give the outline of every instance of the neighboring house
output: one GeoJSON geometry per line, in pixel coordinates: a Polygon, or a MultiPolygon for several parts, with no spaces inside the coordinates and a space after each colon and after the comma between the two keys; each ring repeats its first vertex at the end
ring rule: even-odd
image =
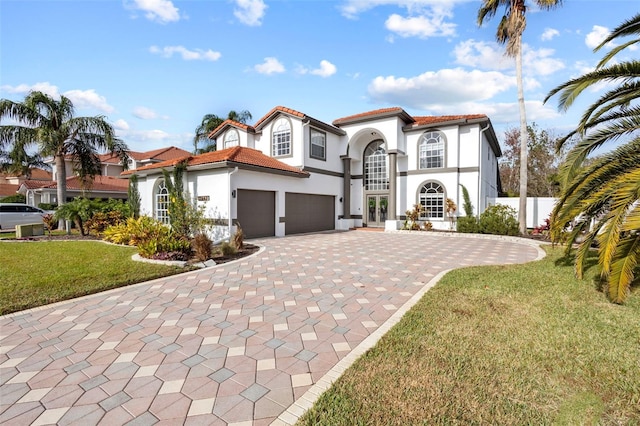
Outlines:
{"type": "Polygon", "coordinates": [[[0,198],[17,194],[21,184],[28,181],[36,184],[43,183],[50,183],[52,179],[52,173],[46,170],[39,168],[32,168],[29,177],[22,175],[18,175],[7,173],[0,173],[0,198]]]}
{"type": "Polygon", "coordinates": [[[380,109],[338,119],[329,124],[292,109],[280,106],[272,109],[253,126],[226,120],[208,136],[217,140],[220,151],[194,156],[190,155],[123,172],[123,176],[138,175],[143,211],[167,223],[168,193],[161,170],[171,171],[178,162],[185,162],[184,187],[217,225],[213,233],[215,239],[227,238],[239,222],[247,237],[275,236],[364,226],[397,229],[402,227],[406,212],[419,202],[426,208],[421,220],[430,220],[436,229],[449,229],[451,223],[445,212],[445,198],[452,198],[459,207],[463,202],[460,184],[468,189],[476,215],[487,207],[487,200],[498,196],[500,189],[497,160],[501,151],[489,118],[484,115],[469,115],[434,117],[412,117],[399,107],[380,109]]]}
{"type": "MultiPolygon", "coordinates": [[[[99,157],[101,165],[100,175],[96,175],[90,187],[84,188],[74,173],[72,157],[67,155],[65,163],[67,178],[67,201],[71,201],[75,197],[84,196],[89,198],[106,199],[112,198],[117,199],[127,199],[128,187],[128,182],[119,178],[125,168],[119,158],[110,154],[101,154],[99,157]]],[[[55,167],[53,158],[49,158],[44,161],[52,166],[53,173],[48,172],[47,179],[36,180],[33,173],[30,180],[18,183],[14,191],[25,195],[27,204],[37,207],[39,203],[57,204],[57,188],[55,167]]],[[[188,151],[173,146],[144,152],[128,151],[127,169],[132,169],[176,158],[180,158],[189,155],[188,151]]]]}

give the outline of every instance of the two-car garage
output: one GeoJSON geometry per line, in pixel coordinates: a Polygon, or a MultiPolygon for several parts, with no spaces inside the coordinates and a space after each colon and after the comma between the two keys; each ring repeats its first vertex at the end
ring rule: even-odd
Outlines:
{"type": "Polygon", "coordinates": [[[276,222],[284,222],[286,235],[331,230],[335,229],[335,196],[298,193],[289,192],[285,193],[285,218],[276,217],[276,191],[266,191],[239,189],[237,193],[237,219],[244,232],[246,238],[257,238],[275,235],[276,222]]]}

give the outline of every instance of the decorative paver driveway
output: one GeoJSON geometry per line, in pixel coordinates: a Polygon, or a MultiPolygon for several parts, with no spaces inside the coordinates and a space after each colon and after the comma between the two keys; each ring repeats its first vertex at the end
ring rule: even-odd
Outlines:
{"type": "Polygon", "coordinates": [[[310,400],[338,374],[334,367],[372,334],[400,309],[442,271],[469,265],[529,262],[540,255],[537,247],[508,240],[457,237],[435,233],[389,233],[356,231],[258,240],[265,248],[258,255],[230,264],[171,277],[6,316],[0,319],[0,423],[5,425],[50,424],[107,425],[130,424],[228,424],[257,425],[292,422],[310,400]]]}

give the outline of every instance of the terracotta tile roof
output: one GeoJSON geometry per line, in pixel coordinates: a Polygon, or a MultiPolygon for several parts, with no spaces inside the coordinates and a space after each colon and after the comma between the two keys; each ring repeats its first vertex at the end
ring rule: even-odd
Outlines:
{"type": "MultiPolygon", "coordinates": [[[[128,181],[124,179],[108,176],[96,175],[90,188],[86,188],[90,191],[119,192],[127,192],[128,188],[128,181]]],[[[45,188],[50,189],[57,189],[57,181],[46,183],[34,181],[25,181],[23,184],[29,189],[45,188]]],[[[66,182],[67,190],[84,190],[78,176],[68,177],[66,182]]]]}
{"type": "MultiPolygon", "coordinates": [[[[31,169],[31,175],[29,179],[34,180],[45,180],[52,181],[52,172],[35,167],[31,169]]],[[[4,173],[0,173],[0,176],[5,177],[24,177],[15,175],[17,174],[4,173]]]]}
{"type": "Polygon", "coordinates": [[[20,186],[19,185],[9,184],[0,184],[0,197],[4,197],[16,194],[20,186]]]}
{"type": "Polygon", "coordinates": [[[255,133],[255,127],[233,120],[227,119],[220,124],[220,125],[210,132],[208,136],[210,139],[214,139],[215,135],[219,134],[222,130],[228,126],[232,126],[240,129],[245,131],[249,133],[255,133]]]}
{"type": "Polygon", "coordinates": [[[399,115],[403,117],[406,122],[412,122],[412,118],[400,107],[389,107],[391,108],[386,108],[369,111],[349,116],[336,119],[331,123],[334,125],[346,124],[346,123],[362,121],[370,119],[374,119],[383,116],[388,116],[399,115]]]}
{"type": "Polygon", "coordinates": [[[158,149],[144,152],[129,151],[129,155],[136,160],[142,160],[149,159],[161,161],[169,160],[183,157],[190,154],[190,152],[173,146],[158,149]]]}
{"type": "Polygon", "coordinates": [[[309,174],[295,167],[286,164],[274,158],[268,156],[257,150],[250,148],[237,146],[231,148],[202,154],[195,156],[189,156],[174,160],[170,160],[145,166],[135,170],[129,170],[122,173],[122,175],[129,175],[141,171],[171,167],[182,161],[187,161],[187,166],[191,166],[220,163],[225,162],[243,164],[267,169],[278,170],[301,175],[302,176],[308,176],[309,174]]]}
{"type": "Polygon", "coordinates": [[[471,114],[469,115],[457,115],[435,116],[415,116],[413,117],[415,121],[414,126],[419,126],[436,124],[444,122],[456,121],[461,120],[466,120],[483,119],[488,117],[483,114],[471,114]]]}
{"type": "Polygon", "coordinates": [[[280,112],[304,119],[306,115],[298,111],[282,106],[276,106],[260,119],[256,123],[254,126],[255,129],[259,129],[262,124],[275,114],[280,112]]]}

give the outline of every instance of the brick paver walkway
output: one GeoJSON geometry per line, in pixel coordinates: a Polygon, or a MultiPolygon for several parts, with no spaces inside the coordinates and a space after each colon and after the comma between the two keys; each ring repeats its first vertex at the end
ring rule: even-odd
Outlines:
{"type": "Polygon", "coordinates": [[[293,422],[310,394],[301,397],[315,385],[329,382],[337,374],[334,367],[380,327],[441,271],[468,265],[527,262],[539,256],[539,248],[511,240],[469,238],[430,233],[379,233],[354,231],[257,240],[265,249],[253,257],[228,264],[128,287],[28,311],[0,317],[0,425],[76,424],[81,425],[221,424],[256,425],[293,422]]]}

